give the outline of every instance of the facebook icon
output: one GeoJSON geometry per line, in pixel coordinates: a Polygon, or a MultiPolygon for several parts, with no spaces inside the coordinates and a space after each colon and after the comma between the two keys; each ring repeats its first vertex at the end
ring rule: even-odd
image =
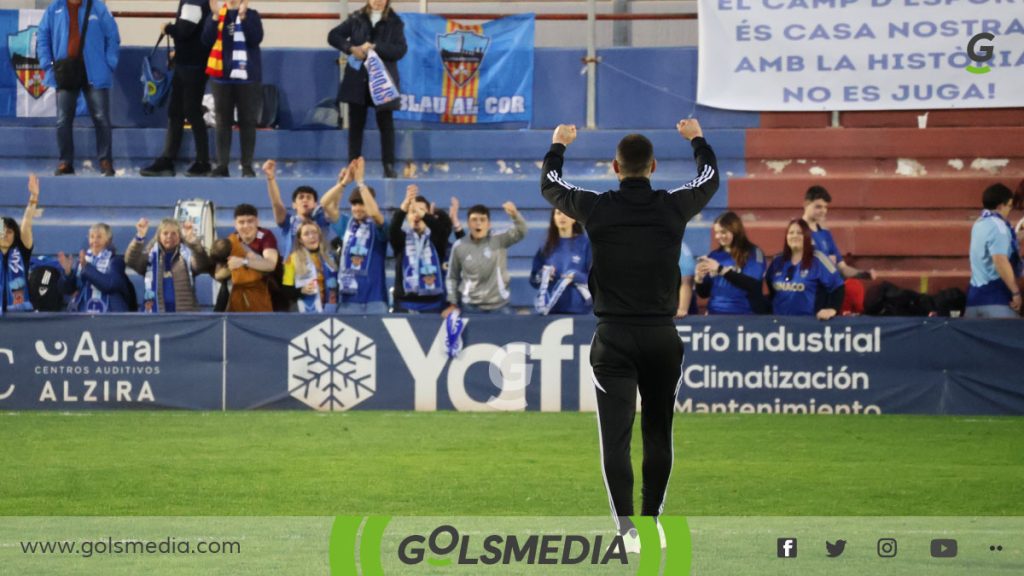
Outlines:
{"type": "Polygon", "coordinates": [[[779,558],[793,558],[797,557],[797,539],[793,538],[779,538],[777,541],[777,553],[779,558]]]}

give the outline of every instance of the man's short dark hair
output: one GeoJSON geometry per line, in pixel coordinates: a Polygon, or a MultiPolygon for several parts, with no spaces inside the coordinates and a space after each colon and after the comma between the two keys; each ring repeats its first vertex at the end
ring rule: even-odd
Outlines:
{"type": "Polygon", "coordinates": [[[313,188],[307,185],[303,185],[296,188],[293,192],[292,196],[292,200],[294,203],[299,194],[303,194],[304,193],[313,195],[314,201],[318,201],[318,195],[317,191],[313,188]]]}
{"type": "Polygon", "coordinates": [[[256,207],[250,204],[246,203],[241,204],[237,205],[234,211],[234,219],[242,216],[251,216],[258,217],[258,211],[256,207]]]}
{"type": "Polygon", "coordinates": [[[805,194],[804,202],[810,203],[821,199],[827,203],[832,203],[832,198],[827,189],[819,185],[816,185],[809,187],[805,194]]]}
{"type": "Polygon", "coordinates": [[[481,214],[490,219],[490,213],[489,209],[485,206],[481,204],[471,206],[468,210],[467,215],[467,219],[474,214],[481,214]]]}
{"type": "MultiPolygon", "coordinates": [[[[349,203],[352,205],[360,204],[364,204],[363,196],[362,192],[360,188],[355,188],[351,193],[349,199],[349,203]]],[[[375,189],[369,186],[366,186],[366,189],[369,193],[374,199],[376,198],[375,189]]]]}
{"type": "Polygon", "coordinates": [[[983,191],[982,202],[985,209],[993,210],[1006,203],[1012,201],[1013,197],[1013,193],[1008,187],[1001,183],[997,183],[990,186],[983,191]]]}
{"type": "Polygon", "coordinates": [[[425,197],[421,195],[417,195],[412,202],[417,203],[421,203],[426,204],[429,209],[430,203],[425,197]]]}
{"type": "Polygon", "coordinates": [[[622,176],[644,176],[649,169],[654,158],[653,145],[648,138],[640,134],[630,134],[621,139],[616,150],[616,157],[619,167],[619,171],[622,176]]]}

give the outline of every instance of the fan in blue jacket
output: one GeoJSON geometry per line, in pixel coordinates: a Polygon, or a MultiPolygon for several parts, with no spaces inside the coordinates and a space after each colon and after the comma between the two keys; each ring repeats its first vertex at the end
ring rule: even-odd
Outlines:
{"type": "Polygon", "coordinates": [[[83,93],[96,131],[96,145],[101,171],[105,176],[113,176],[109,92],[119,57],[120,39],[117,24],[102,0],[91,0],[91,7],[88,15],[89,23],[85,38],[80,37],[86,22],[86,10],[90,0],[54,0],[46,10],[39,25],[37,48],[39,62],[46,72],[44,84],[57,89],[57,135],[60,159],[55,175],[73,174],[74,149],[72,135],[72,126],[79,93],[83,93]],[[55,61],[78,55],[83,57],[87,79],[85,85],[78,89],[58,89],[53,70],[55,61]],[[72,23],[71,14],[77,15],[76,21],[72,23]]]}

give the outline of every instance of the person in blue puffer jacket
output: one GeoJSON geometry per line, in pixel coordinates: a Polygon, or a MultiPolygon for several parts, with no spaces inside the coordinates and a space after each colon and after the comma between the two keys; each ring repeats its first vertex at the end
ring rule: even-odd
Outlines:
{"type": "Polygon", "coordinates": [[[46,72],[44,84],[57,90],[57,137],[60,157],[59,164],[55,172],[57,176],[74,174],[73,124],[79,93],[84,94],[96,133],[96,146],[100,169],[104,176],[114,176],[112,161],[112,136],[109,97],[114,71],[119,59],[120,39],[117,23],[102,0],[54,0],[46,10],[40,22],[37,39],[37,53],[40,64],[46,72]],[[76,88],[58,88],[54,72],[54,63],[63,58],[80,58],[84,60],[86,80],[83,86],[76,88]],[[86,30],[86,10],[89,23],[86,30]]]}

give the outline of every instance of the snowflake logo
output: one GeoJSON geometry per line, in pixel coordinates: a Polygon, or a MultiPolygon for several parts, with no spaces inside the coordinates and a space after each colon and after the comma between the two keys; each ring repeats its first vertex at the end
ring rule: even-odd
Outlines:
{"type": "Polygon", "coordinates": [[[288,382],[289,394],[312,408],[323,411],[345,411],[370,398],[375,393],[376,347],[373,339],[336,319],[329,319],[294,338],[289,346],[288,382]]]}

